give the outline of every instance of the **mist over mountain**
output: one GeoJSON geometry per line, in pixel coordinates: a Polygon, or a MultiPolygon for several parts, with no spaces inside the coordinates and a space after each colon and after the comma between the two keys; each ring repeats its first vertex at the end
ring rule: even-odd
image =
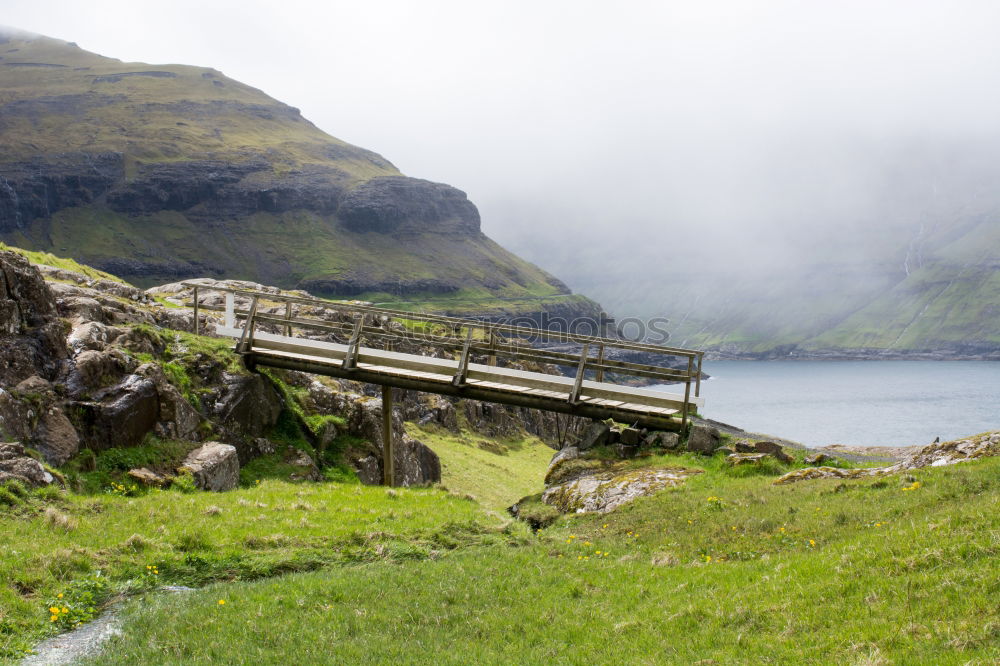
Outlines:
{"type": "Polygon", "coordinates": [[[805,139],[769,153],[763,151],[736,172],[717,169],[711,178],[699,183],[678,174],[679,183],[666,182],[661,200],[644,211],[622,212],[635,217],[599,229],[582,224],[568,237],[554,233],[546,240],[513,245],[526,256],[563,275],[572,286],[605,302],[617,314],[669,317],[675,343],[735,352],[813,354],[823,351],[866,348],[899,352],[943,350],[972,354],[995,352],[1000,341],[1000,187],[1000,141],[995,134],[974,136],[900,138],[894,141],[847,140],[831,145],[805,139]],[[543,257],[531,248],[562,247],[565,252],[543,257]],[[641,218],[656,211],[657,222],[641,218]]]}

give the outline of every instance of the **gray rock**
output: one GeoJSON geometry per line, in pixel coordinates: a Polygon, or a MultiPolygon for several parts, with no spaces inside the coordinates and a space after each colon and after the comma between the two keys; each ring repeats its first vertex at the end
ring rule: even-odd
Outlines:
{"type": "Polygon", "coordinates": [[[671,450],[676,449],[680,443],[680,437],[678,433],[661,431],[655,431],[648,434],[643,443],[649,447],[666,449],[671,450]]]}
{"type": "Polygon", "coordinates": [[[9,481],[17,481],[29,487],[37,487],[51,484],[54,480],[53,476],[46,470],[40,462],[26,455],[22,445],[15,442],[0,443],[0,484],[9,481]]]}
{"type": "Polygon", "coordinates": [[[756,449],[752,443],[746,440],[738,440],[734,445],[735,451],[741,453],[751,453],[756,452],[756,449]]]}
{"type": "Polygon", "coordinates": [[[608,512],[624,504],[667,488],[678,485],[691,475],[698,474],[701,470],[644,468],[640,469],[615,468],[598,470],[546,488],[541,501],[556,507],[563,513],[608,512]]]}
{"type": "Polygon", "coordinates": [[[281,400],[270,385],[262,376],[254,374],[249,375],[227,374],[223,376],[224,387],[223,392],[213,408],[214,414],[225,428],[247,439],[252,439],[263,436],[268,429],[276,423],[282,409],[281,400]]]}
{"type": "Polygon", "coordinates": [[[716,449],[715,453],[720,454],[727,456],[736,453],[735,449],[727,446],[724,446],[716,449]]]}
{"type": "Polygon", "coordinates": [[[700,424],[693,424],[688,437],[687,445],[687,449],[693,452],[709,455],[713,453],[721,444],[721,435],[717,428],[700,424]]]}
{"type": "Polygon", "coordinates": [[[632,447],[633,446],[639,446],[641,439],[641,432],[639,429],[628,427],[621,430],[620,440],[623,445],[632,447]]]}
{"type": "Polygon", "coordinates": [[[34,375],[53,380],[67,355],[63,325],[59,320],[53,295],[38,270],[19,254],[9,251],[0,251],[0,386],[11,387],[34,375]]]}
{"type": "Polygon", "coordinates": [[[793,462],[793,458],[791,456],[784,452],[781,446],[773,442],[767,441],[761,441],[755,443],[754,447],[757,452],[766,453],[778,460],[787,464],[793,462]]]}
{"type": "Polygon", "coordinates": [[[168,482],[167,478],[144,467],[129,470],[127,474],[132,478],[137,480],[147,486],[154,487],[164,487],[168,482]]]}
{"type": "Polygon", "coordinates": [[[803,459],[805,464],[814,466],[821,465],[825,462],[831,457],[824,453],[816,453],[816,454],[807,456],[803,459]]]}
{"type": "Polygon", "coordinates": [[[323,481],[323,476],[314,460],[305,452],[293,447],[288,447],[283,461],[296,469],[291,474],[289,480],[296,481],[304,480],[309,481],[323,481]]]}
{"type": "Polygon", "coordinates": [[[45,458],[49,464],[58,466],[63,464],[79,452],[80,438],[74,427],[61,408],[57,407],[51,407],[42,415],[37,429],[32,437],[31,443],[45,458]]]}
{"type": "Polygon", "coordinates": [[[86,321],[73,328],[67,339],[67,343],[70,349],[76,352],[86,349],[99,351],[103,349],[123,333],[123,329],[109,326],[96,321],[86,321]]]}
{"type": "Polygon", "coordinates": [[[555,476],[560,468],[569,461],[578,459],[581,455],[581,451],[578,447],[570,446],[562,449],[555,454],[551,460],[544,478],[544,483],[548,484],[555,476]]]}
{"type": "Polygon", "coordinates": [[[177,388],[170,384],[159,365],[152,363],[147,363],[136,369],[135,374],[146,378],[155,383],[159,403],[158,420],[155,426],[156,433],[163,438],[194,440],[200,439],[199,432],[199,427],[202,421],[202,417],[181,393],[177,388]]]}
{"type": "Polygon", "coordinates": [[[48,381],[36,375],[34,375],[19,383],[13,390],[20,395],[48,395],[52,393],[53,389],[53,385],[48,381]]]}
{"type": "Polygon", "coordinates": [[[78,414],[78,425],[82,443],[96,452],[114,447],[138,446],[159,420],[159,399],[155,384],[151,380],[135,375],[130,375],[120,384],[100,394],[97,400],[72,403],[72,407],[78,414]]]}
{"type": "Polygon", "coordinates": [[[734,466],[754,464],[759,464],[770,454],[762,453],[734,453],[727,455],[726,462],[730,465],[734,466]]]}
{"type": "Polygon", "coordinates": [[[129,373],[137,367],[138,363],[118,349],[100,351],[88,349],[80,352],[73,358],[73,369],[71,373],[69,385],[71,393],[80,396],[120,382],[123,376],[129,373]]]}
{"type": "Polygon", "coordinates": [[[474,204],[468,200],[465,193],[451,186],[403,176],[385,176],[371,179],[349,191],[340,204],[336,214],[349,230],[360,232],[401,233],[417,231],[423,233],[429,231],[459,233],[477,233],[480,227],[480,216],[474,204]]]}
{"type": "Polygon", "coordinates": [[[8,391],[0,387],[0,441],[9,440],[25,441],[30,439],[38,415],[32,406],[18,399],[8,391]]]}
{"type": "Polygon", "coordinates": [[[576,447],[581,451],[586,451],[597,446],[601,446],[608,443],[611,428],[607,423],[596,421],[587,426],[581,435],[576,447]]]}
{"type": "Polygon", "coordinates": [[[620,442],[615,445],[618,457],[624,459],[633,458],[639,453],[639,446],[633,446],[627,445],[623,442],[620,442]]]}
{"type": "Polygon", "coordinates": [[[193,475],[196,486],[204,490],[217,491],[226,491],[238,487],[240,467],[236,447],[218,442],[208,442],[190,453],[185,460],[179,471],[188,470],[193,475]]]}

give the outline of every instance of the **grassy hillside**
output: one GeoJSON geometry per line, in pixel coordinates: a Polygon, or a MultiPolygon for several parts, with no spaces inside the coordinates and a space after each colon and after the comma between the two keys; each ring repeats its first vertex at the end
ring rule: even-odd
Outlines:
{"type": "Polygon", "coordinates": [[[0,200],[0,242],[71,257],[144,286],[197,276],[249,279],[326,296],[417,302],[434,299],[442,309],[490,306],[533,312],[570,304],[579,314],[598,314],[594,302],[571,297],[568,289],[551,275],[510,253],[480,232],[478,213],[462,192],[447,186],[404,177],[387,159],[324,133],[291,107],[210,67],[129,63],[91,53],[63,40],[0,31],[0,200]]]}
{"type": "MultiPolygon", "coordinates": [[[[1000,659],[997,548],[1000,459],[988,459],[879,479],[823,480],[774,487],[770,475],[731,474],[719,459],[688,455],[651,458],[649,464],[693,466],[706,470],[683,485],[635,502],[607,515],[571,515],[536,535],[488,516],[476,502],[437,490],[393,490],[337,484],[299,485],[276,482],[223,494],[152,493],[143,497],[73,497],[46,490],[0,518],[4,534],[13,535],[0,549],[7,585],[2,606],[7,654],[51,624],[49,608],[65,602],[72,617],[79,597],[102,579],[112,588],[141,593],[163,583],[212,584],[188,595],[145,594],[128,603],[124,632],[95,663],[283,663],[291,657],[322,663],[695,663],[987,664],[1000,659]]],[[[438,448],[454,483],[480,483],[471,473],[481,461],[454,455],[469,444],[453,440],[438,448]]],[[[537,483],[533,464],[506,464],[484,478],[507,478],[511,485],[537,483]]],[[[482,497],[501,497],[484,487],[482,497]]]]}
{"type": "Polygon", "coordinates": [[[9,105],[2,121],[3,162],[76,151],[125,153],[132,169],[145,162],[172,162],[203,157],[241,162],[266,153],[275,172],[330,159],[331,147],[337,147],[335,164],[357,180],[380,175],[398,175],[398,171],[383,158],[325,134],[291,108],[252,87],[224,76],[221,72],[208,67],[130,63],[92,53],[65,41],[24,34],[0,34],[0,105],[9,105]]]}

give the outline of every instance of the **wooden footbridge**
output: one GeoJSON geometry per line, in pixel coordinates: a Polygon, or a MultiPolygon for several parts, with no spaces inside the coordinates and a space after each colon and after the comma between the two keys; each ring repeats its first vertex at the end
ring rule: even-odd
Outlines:
{"type": "Polygon", "coordinates": [[[366,305],[188,283],[192,290],[196,333],[203,324],[202,310],[222,312],[222,321],[216,324],[216,334],[237,339],[236,350],[250,368],[260,365],[302,371],[381,385],[383,401],[384,471],[388,484],[392,479],[391,403],[393,387],[539,409],[595,419],[608,419],[660,430],[684,430],[692,413],[705,404],[699,393],[703,352],[539,328],[378,308],[366,305]],[[677,393],[627,385],[628,380],[678,385],[677,393]],[[631,354],[660,361],[659,365],[609,358],[613,354],[619,358],[631,354]],[[562,367],[567,376],[544,371],[552,366],[562,367]],[[558,343],[560,351],[545,348],[558,343]],[[206,298],[207,292],[221,292],[206,298]]]}

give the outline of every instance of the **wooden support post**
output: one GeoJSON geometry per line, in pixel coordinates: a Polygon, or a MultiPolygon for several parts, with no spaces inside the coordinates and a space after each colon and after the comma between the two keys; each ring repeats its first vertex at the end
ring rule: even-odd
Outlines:
{"type": "Polygon", "coordinates": [[[199,291],[197,286],[193,286],[193,317],[194,315],[193,331],[195,335],[199,335],[199,291]]]}
{"type": "Polygon", "coordinates": [[[702,371],[703,353],[699,353],[698,355],[697,372],[695,394],[695,397],[700,397],[700,390],[702,371]]]}
{"type": "Polygon", "coordinates": [[[584,344],[581,355],[575,380],[574,386],[570,394],[568,402],[574,405],[578,403],[586,369],[587,359],[589,352],[589,344],[584,344]]]}
{"type": "Polygon", "coordinates": [[[598,357],[597,361],[599,365],[596,371],[596,375],[595,380],[598,382],[603,382],[604,378],[604,370],[603,366],[605,349],[604,343],[599,345],[598,357]]]}
{"type": "MultiPolygon", "coordinates": [[[[291,301],[286,301],[285,316],[286,320],[291,320],[292,314],[292,305],[291,301]]],[[[285,326],[285,333],[286,337],[292,337],[292,328],[290,323],[285,326]]]]}
{"type": "Polygon", "coordinates": [[[684,401],[682,409],[682,427],[686,429],[688,421],[689,404],[690,396],[693,365],[693,358],[689,356],[688,359],[688,369],[687,367],[688,376],[685,382],[685,388],[684,401]]]}
{"type": "Polygon", "coordinates": [[[356,321],[348,346],[348,349],[343,360],[341,367],[347,370],[355,368],[356,366],[362,330],[363,328],[364,318],[363,316],[356,321]]]}
{"type": "Polygon", "coordinates": [[[391,486],[395,486],[394,467],[394,453],[392,424],[393,404],[392,387],[384,385],[382,387],[382,413],[383,419],[382,423],[383,437],[383,479],[384,485],[391,486]]]}
{"type": "Polygon", "coordinates": [[[490,349],[490,354],[488,358],[488,365],[495,367],[497,364],[496,348],[497,344],[497,339],[494,332],[491,328],[489,331],[490,349]]]}
{"type": "Polygon", "coordinates": [[[258,297],[255,296],[252,301],[251,307],[244,325],[244,328],[237,348],[240,353],[246,353],[252,348],[253,340],[253,329],[258,303],[258,297]]]}
{"type": "Polygon", "coordinates": [[[466,339],[463,347],[459,361],[457,370],[452,382],[453,386],[461,386],[465,384],[468,368],[473,329],[469,326],[466,339]]]}

